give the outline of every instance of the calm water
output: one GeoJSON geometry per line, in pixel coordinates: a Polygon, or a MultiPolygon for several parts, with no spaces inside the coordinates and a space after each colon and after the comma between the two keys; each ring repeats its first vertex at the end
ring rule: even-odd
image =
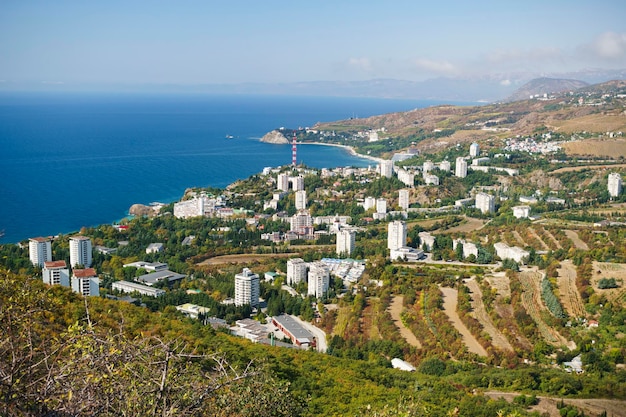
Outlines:
{"type": "MultiPolygon", "coordinates": [[[[256,96],[131,95],[0,93],[0,229],[6,233],[0,242],[16,242],[29,237],[71,232],[82,227],[112,222],[125,216],[133,203],[168,202],[178,200],[188,186],[223,186],[261,171],[263,167],[284,165],[292,162],[290,145],[273,145],[261,143],[258,139],[270,130],[283,126],[290,128],[310,126],[319,121],[327,121],[407,110],[435,103],[402,100],[256,96]]],[[[350,156],[344,149],[320,146],[303,146],[298,149],[298,161],[313,167],[367,166],[370,161],[350,156]]]]}

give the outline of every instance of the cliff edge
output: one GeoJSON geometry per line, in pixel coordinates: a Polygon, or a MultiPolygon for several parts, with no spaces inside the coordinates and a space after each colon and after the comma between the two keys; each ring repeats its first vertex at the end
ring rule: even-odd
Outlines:
{"type": "Polygon", "coordinates": [[[289,140],[279,131],[277,130],[273,130],[262,137],[260,141],[262,142],[274,144],[289,144],[289,140]]]}

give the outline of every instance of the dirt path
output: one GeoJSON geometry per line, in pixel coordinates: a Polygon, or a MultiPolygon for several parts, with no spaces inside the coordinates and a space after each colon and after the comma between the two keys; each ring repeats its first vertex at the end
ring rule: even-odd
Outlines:
{"type": "Polygon", "coordinates": [[[479,320],[486,332],[490,335],[493,346],[501,350],[513,351],[513,348],[505,336],[497,329],[486,310],[482,300],[482,292],[477,281],[473,279],[465,280],[465,285],[470,289],[472,301],[471,305],[473,309],[474,316],[479,320]]]}
{"type": "Polygon", "coordinates": [[[486,351],[475,338],[462,322],[456,310],[458,295],[457,290],[449,287],[440,287],[441,292],[443,293],[444,311],[454,326],[461,335],[463,340],[469,351],[480,356],[488,356],[486,351]]]}
{"type": "Polygon", "coordinates": [[[557,281],[559,293],[559,298],[569,315],[573,317],[584,317],[586,316],[583,302],[576,286],[576,267],[572,264],[571,260],[568,260],[561,262],[560,267],[557,271],[559,276],[557,281]]]}
{"type": "Polygon", "coordinates": [[[571,349],[575,348],[574,342],[569,342],[559,333],[553,328],[547,325],[541,317],[541,311],[548,311],[541,298],[541,292],[540,285],[543,274],[535,271],[524,271],[519,274],[519,278],[523,288],[522,299],[522,303],[527,312],[535,322],[540,333],[547,342],[555,346],[567,345],[571,349]]]}
{"type": "Polygon", "coordinates": [[[389,311],[395,325],[398,329],[402,337],[412,346],[419,348],[423,347],[420,342],[409,328],[405,327],[401,319],[401,315],[403,308],[403,296],[394,296],[390,306],[389,307],[389,311]]]}
{"type": "Polygon", "coordinates": [[[522,247],[524,247],[528,246],[522,237],[518,232],[514,230],[512,233],[516,239],[518,244],[522,247]]]}
{"type": "Polygon", "coordinates": [[[261,261],[265,259],[284,258],[292,257],[298,255],[298,253],[279,253],[275,254],[242,254],[226,255],[218,256],[205,260],[197,265],[214,265],[230,263],[250,263],[256,261],[261,261]]]}
{"type": "MultiPolygon", "coordinates": [[[[592,415],[596,416],[606,411],[608,416],[624,416],[626,408],[626,401],[621,400],[599,399],[563,399],[564,403],[580,408],[588,415],[592,415]]],[[[556,406],[561,400],[561,398],[538,396],[539,402],[536,406],[531,407],[529,411],[536,411],[541,414],[546,412],[551,417],[560,417],[559,411],[556,406]]],[[[494,399],[503,398],[508,402],[512,402],[514,398],[521,394],[514,392],[486,391],[484,395],[494,399]]]]}
{"type": "Polygon", "coordinates": [[[577,249],[588,250],[590,250],[588,246],[585,242],[580,239],[576,231],[572,230],[564,230],[564,231],[566,235],[574,244],[577,249]]]}
{"type": "Polygon", "coordinates": [[[539,242],[542,247],[542,250],[550,251],[550,248],[542,239],[535,230],[531,227],[529,227],[528,230],[531,235],[539,242]]]}

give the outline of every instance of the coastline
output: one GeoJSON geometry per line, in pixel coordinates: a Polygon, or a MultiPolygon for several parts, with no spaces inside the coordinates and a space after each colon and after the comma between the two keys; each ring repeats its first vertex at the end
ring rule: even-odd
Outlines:
{"type": "Polygon", "coordinates": [[[352,157],[353,156],[370,160],[380,163],[385,160],[382,158],[376,157],[368,155],[364,155],[356,152],[353,146],[345,145],[328,143],[314,142],[297,142],[297,145],[317,145],[337,147],[346,149],[352,157]]]}

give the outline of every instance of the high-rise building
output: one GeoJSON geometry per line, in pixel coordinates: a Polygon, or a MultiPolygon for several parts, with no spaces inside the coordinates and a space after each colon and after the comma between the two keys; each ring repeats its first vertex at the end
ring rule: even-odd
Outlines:
{"type": "Polygon", "coordinates": [[[457,157],[456,159],[455,172],[455,176],[461,178],[465,178],[467,175],[467,161],[462,157],[457,157]]]}
{"type": "Polygon", "coordinates": [[[260,283],[259,275],[253,273],[248,268],[244,268],[242,272],[235,275],[235,305],[238,306],[248,305],[255,307],[259,305],[260,283]]]}
{"type": "Polygon", "coordinates": [[[287,261],[287,285],[295,285],[307,279],[307,273],[308,265],[303,259],[299,258],[292,258],[287,261]]]}
{"type": "Polygon", "coordinates": [[[393,161],[389,160],[382,160],[379,165],[379,174],[384,177],[391,178],[393,175],[393,161]]]}
{"type": "Polygon", "coordinates": [[[469,149],[470,157],[477,157],[480,153],[480,149],[479,144],[474,142],[474,143],[471,144],[469,149]]]}
{"type": "Polygon", "coordinates": [[[300,190],[295,192],[295,206],[297,210],[302,210],[306,209],[307,201],[306,191],[304,190],[300,190]]]}
{"type": "Polygon", "coordinates": [[[322,298],[329,288],[330,279],[330,275],[328,267],[320,261],[311,263],[308,274],[308,295],[312,295],[318,298],[322,298]]]}
{"type": "Polygon", "coordinates": [[[69,287],[70,285],[69,271],[64,260],[56,261],[45,262],[42,272],[42,278],[44,283],[51,285],[59,285],[69,287]]]}
{"type": "Polygon", "coordinates": [[[277,177],[277,189],[287,192],[289,189],[289,175],[285,173],[279,173],[277,177]]]}
{"type": "Polygon", "coordinates": [[[290,177],[290,182],[292,183],[292,187],[294,191],[301,191],[305,189],[304,186],[304,176],[300,175],[295,177],[290,177]]]}
{"type": "Polygon", "coordinates": [[[608,177],[608,191],[610,196],[613,197],[617,197],[621,194],[622,188],[622,181],[621,177],[619,173],[610,173],[608,177]]]}
{"type": "Polygon", "coordinates": [[[337,255],[343,255],[350,256],[354,250],[355,246],[356,235],[355,231],[351,230],[343,229],[337,233],[336,247],[336,251],[337,255]]]}
{"type": "Polygon", "coordinates": [[[52,260],[52,256],[51,243],[50,239],[42,237],[38,237],[34,238],[29,238],[29,257],[31,262],[35,266],[43,267],[45,262],[48,262],[52,260]]]}
{"type": "Polygon", "coordinates": [[[99,279],[97,276],[96,271],[92,268],[86,268],[84,269],[74,269],[73,274],[71,280],[71,286],[73,291],[80,294],[84,296],[99,296],[99,279]]]}
{"type": "Polygon", "coordinates": [[[410,204],[409,199],[409,194],[410,194],[408,189],[402,189],[400,190],[399,191],[399,204],[400,208],[404,210],[408,210],[410,204]]]}
{"type": "Polygon", "coordinates": [[[476,208],[480,210],[484,214],[489,213],[493,213],[495,210],[495,197],[489,194],[484,193],[480,192],[475,195],[475,204],[476,208]]]}
{"type": "Polygon", "coordinates": [[[92,265],[92,244],[90,238],[82,236],[75,236],[70,238],[69,244],[70,254],[70,266],[73,268],[79,265],[88,268],[92,265]]]}
{"type": "Polygon", "coordinates": [[[396,220],[389,223],[388,228],[388,249],[392,250],[396,250],[402,247],[406,246],[407,231],[406,222],[396,220]]]}
{"type": "Polygon", "coordinates": [[[386,199],[382,198],[380,198],[376,200],[376,213],[380,213],[382,214],[387,213],[387,203],[386,199]]]}
{"type": "Polygon", "coordinates": [[[369,210],[369,209],[377,207],[376,206],[376,199],[373,197],[365,197],[363,206],[365,211],[369,210]]]}
{"type": "Polygon", "coordinates": [[[307,239],[313,237],[313,220],[308,210],[299,210],[295,215],[291,217],[290,224],[290,230],[296,233],[303,238],[307,239]]]}

